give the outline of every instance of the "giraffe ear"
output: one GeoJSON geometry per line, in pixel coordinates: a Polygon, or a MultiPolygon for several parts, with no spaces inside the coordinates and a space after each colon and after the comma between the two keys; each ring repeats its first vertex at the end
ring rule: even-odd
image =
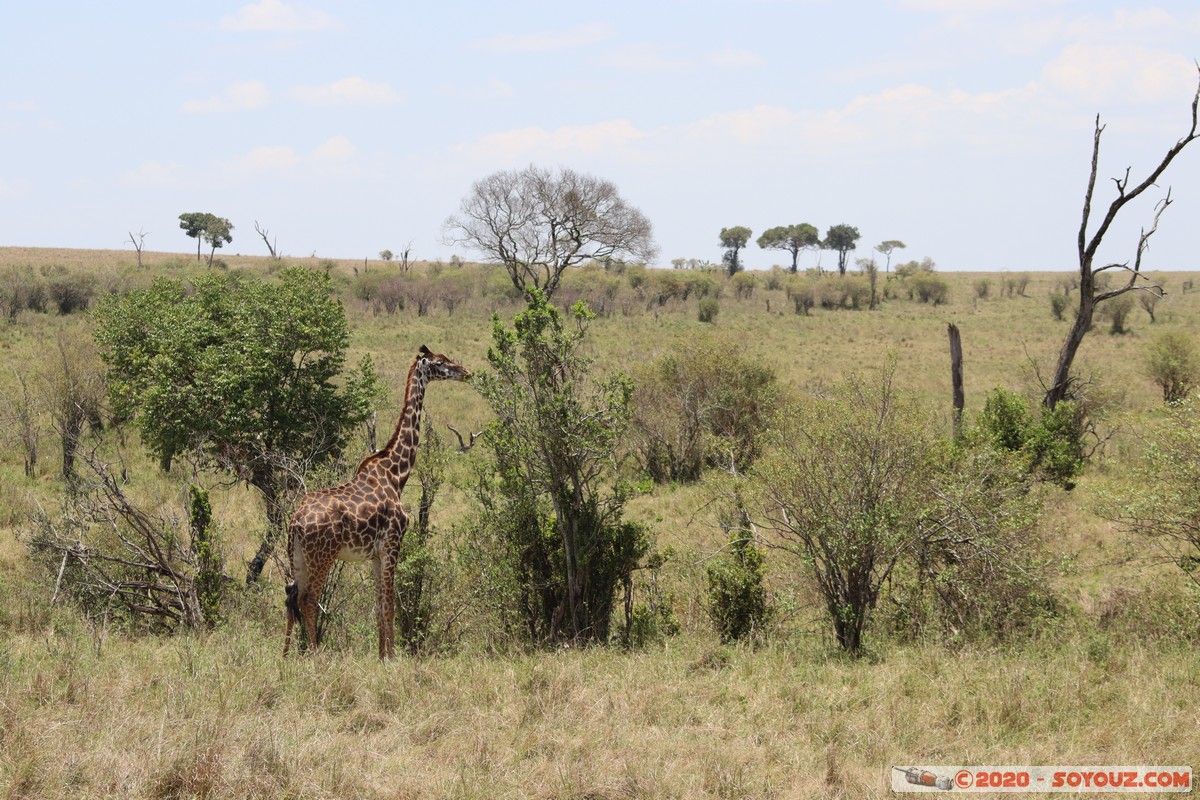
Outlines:
{"type": "Polygon", "coordinates": [[[428,356],[432,355],[431,351],[425,345],[421,345],[419,349],[419,355],[424,356],[428,356]]]}

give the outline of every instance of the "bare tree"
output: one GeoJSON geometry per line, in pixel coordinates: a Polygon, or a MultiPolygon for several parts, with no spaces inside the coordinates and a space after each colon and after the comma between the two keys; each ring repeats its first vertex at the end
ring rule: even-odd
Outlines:
{"type": "Polygon", "coordinates": [[[269,230],[260,227],[259,223],[255,219],[255,230],[261,237],[268,248],[271,257],[276,260],[281,259],[276,250],[277,242],[277,236],[274,241],[269,238],[269,230]]]}
{"type": "Polygon", "coordinates": [[[129,238],[128,242],[133,245],[137,253],[138,267],[140,270],[143,266],[142,259],[142,254],[144,247],[144,238],[150,233],[142,231],[139,227],[139,232],[136,234],[129,232],[129,238]]]}
{"type": "Polygon", "coordinates": [[[412,245],[411,239],[399,254],[398,259],[399,265],[401,272],[406,273],[411,269],[412,265],[411,257],[412,245]]]}
{"type": "Polygon", "coordinates": [[[155,629],[199,628],[205,621],[206,590],[216,590],[226,580],[214,555],[205,551],[205,539],[192,525],[189,536],[183,533],[189,528],[178,515],[158,516],[139,508],[124,494],[111,470],[94,453],[80,453],[88,468],[89,480],[85,491],[70,497],[61,516],[54,518],[42,510],[35,517],[29,544],[35,560],[56,576],[53,600],[62,595],[72,597],[90,615],[116,612],[141,619],[155,629]]]}
{"type": "Polygon", "coordinates": [[[589,260],[603,261],[627,257],[646,261],[655,255],[651,223],[639,210],[625,202],[612,182],[568,169],[551,171],[532,165],[520,171],[499,171],[478,181],[462,201],[459,213],[448,218],[445,224],[447,243],[465,245],[504,265],[515,287],[525,293],[538,288],[548,297],[553,294],[565,269],[589,260]]]}
{"type": "Polygon", "coordinates": [[[1044,405],[1051,409],[1070,395],[1073,383],[1071,369],[1077,351],[1087,331],[1091,328],[1096,307],[1103,302],[1133,290],[1145,291],[1161,296],[1162,288],[1148,279],[1141,271],[1143,256],[1165,210],[1171,204],[1170,189],[1158,204],[1150,227],[1141,229],[1133,264],[1111,263],[1098,267],[1094,266],[1095,255],[1104,237],[1121,209],[1152,187],[1179,153],[1198,136],[1197,111],[1200,100],[1200,82],[1191,104],[1191,124],[1187,134],[1176,142],[1144,180],[1130,188],[1130,167],[1123,177],[1113,179],[1117,194],[1094,233],[1089,237],[1088,230],[1097,175],[1101,135],[1104,129],[1097,114],[1094,130],[1091,169],[1084,200],[1081,224],[1078,235],[1079,275],[1079,304],[1073,325],[1063,344],[1051,382],[1044,396],[1044,405]],[[1114,288],[1100,288],[1098,278],[1106,270],[1124,270],[1128,279],[1114,288]]]}

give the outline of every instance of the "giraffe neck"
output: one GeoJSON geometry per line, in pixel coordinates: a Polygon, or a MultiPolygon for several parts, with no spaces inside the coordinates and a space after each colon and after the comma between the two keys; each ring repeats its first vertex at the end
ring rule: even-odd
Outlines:
{"type": "Polygon", "coordinates": [[[403,488],[415,465],[425,390],[428,377],[416,367],[418,362],[414,361],[409,373],[406,389],[404,406],[391,439],[379,453],[380,461],[386,466],[388,474],[398,490],[403,488]]]}

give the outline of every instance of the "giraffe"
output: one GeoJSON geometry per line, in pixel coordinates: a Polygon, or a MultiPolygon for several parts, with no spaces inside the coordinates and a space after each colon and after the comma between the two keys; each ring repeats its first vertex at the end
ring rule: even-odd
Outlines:
{"type": "Polygon", "coordinates": [[[316,649],[316,619],[319,599],[334,560],[371,561],[376,585],[376,607],[380,659],[394,657],[394,572],[409,519],[399,498],[415,464],[424,395],[427,383],[434,380],[468,380],[471,372],[447,357],[422,346],[408,373],[404,406],[391,439],[383,448],[363,459],[351,480],[343,485],[306,494],[292,516],[288,533],[288,553],[293,577],[286,589],[287,623],[283,655],[288,655],[294,625],[298,620],[304,626],[309,646],[316,649]]]}

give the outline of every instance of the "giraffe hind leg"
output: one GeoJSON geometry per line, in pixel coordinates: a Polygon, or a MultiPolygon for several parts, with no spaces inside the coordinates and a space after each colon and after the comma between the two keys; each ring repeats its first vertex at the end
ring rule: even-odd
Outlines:
{"type": "Polygon", "coordinates": [[[290,581],[287,585],[285,590],[286,594],[285,607],[286,605],[287,621],[283,654],[286,658],[290,648],[294,623],[301,617],[298,601],[299,590],[295,581],[290,581]]]}

